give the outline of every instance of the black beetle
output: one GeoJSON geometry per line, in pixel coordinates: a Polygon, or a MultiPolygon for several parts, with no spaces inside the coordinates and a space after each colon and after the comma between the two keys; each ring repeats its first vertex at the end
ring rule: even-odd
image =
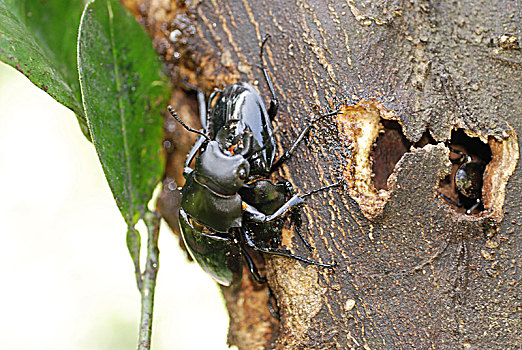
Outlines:
{"type": "MultiPolygon", "coordinates": [[[[311,120],[287,152],[275,162],[275,143],[271,123],[277,112],[278,101],[266,68],[262,63],[261,68],[272,96],[268,111],[256,89],[247,83],[242,82],[230,85],[211,94],[207,111],[204,94],[195,87],[186,84],[197,92],[200,115],[203,131],[196,130],[184,124],[169,105],[169,112],[185,128],[200,135],[187,156],[184,171],[186,182],[182,189],[181,207],[179,213],[180,230],[188,251],[201,267],[219,283],[226,286],[235,285],[241,281],[243,257],[253,277],[259,283],[265,282],[265,278],[260,276],[247,248],[259,252],[293,258],[306,263],[326,267],[334,265],[312,261],[279,248],[280,238],[284,215],[289,212],[296,216],[305,197],[324,189],[338,186],[340,182],[323,187],[301,196],[295,194],[289,182],[274,184],[267,177],[291,156],[314,122],[326,117],[336,115],[337,111],[320,116],[311,120]],[[195,169],[189,167],[195,157],[195,169]]],[[[263,48],[269,35],[261,43],[260,57],[263,64],[263,48]]]]}
{"type": "Polygon", "coordinates": [[[481,204],[483,177],[486,163],[482,159],[472,156],[450,146],[450,161],[454,164],[458,165],[452,180],[458,195],[458,202],[453,200],[441,193],[440,195],[448,202],[457,206],[466,208],[466,214],[470,214],[474,210],[478,208],[481,204]]]}

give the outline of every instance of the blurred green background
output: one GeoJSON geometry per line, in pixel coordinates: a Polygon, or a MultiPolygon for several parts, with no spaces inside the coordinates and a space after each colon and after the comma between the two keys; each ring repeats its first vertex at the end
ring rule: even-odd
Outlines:
{"type": "MultiPolygon", "coordinates": [[[[114,201],[93,147],[81,133],[74,114],[31,83],[24,76],[5,64],[0,64],[0,263],[3,268],[0,296],[2,349],[135,349],[140,306],[140,297],[136,287],[132,263],[125,244],[126,227],[114,201]]],[[[156,294],[152,348],[156,350],[171,349],[227,349],[226,340],[228,318],[218,286],[195,264],[187,262],[176,238],[165,224],[160,231],[160,266],[156,294]]],[[[138,226],[145,239],[146,235],[143,226],[138,226]]]]}

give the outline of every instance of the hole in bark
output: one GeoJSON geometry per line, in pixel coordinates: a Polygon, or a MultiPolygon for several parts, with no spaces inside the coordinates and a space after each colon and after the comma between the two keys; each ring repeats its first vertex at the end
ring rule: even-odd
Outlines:
{"type": "Polygon", "coordinates": [[[392,173],[397,163],[406,152],[410,151],[411,146],[418,148],[424,147],[427,144],[435,144],[434,140],[431,136],[428,131],[424,133],[419,141],[415,143],[410,142],[405,136],[402,131],[402,127],[397,121],[382,119],[380,121],[381,128],[376,141],[373,145],[371,153],[372,162],[373,182],[377,190],[388,190],[387,180],[392,173]]]}
{"type": "Polygon", "coordinates": [[[482,201],[482,192],[484,171],[492,158],[492,154],[490,146],[478,137],[468,136],[463,129],[452,130],[450,141],[447,143],[449,150],[449,158],[452,164],[451,171],[440,183],[440,192],[445,201],[454,207],[458,212],[470,214],[476,214],[484,209],[482,201]]]}
{"type": "Polygon", "coordinates": [[[439,192],[450,200],[444,200],[451,205],[460,213],[467,213],[487,218],[492,222],[499,223],[503,217],[503,207],[507,182],[514,171],[519,157],[519,152],[517,136],[509,125],[502,133],[502,137],[486,136],[473,133],[467,130],[460,129],[454,130],[448,143],[450,160],[452,164],[451,173],[441,180],[439,192]],[[482,182],[479,194],[481,204],[471,211],[467,208],[472,204],[460,194],[455,185],[455,175],[460,166],[463,156],[466,162],[482,162],[484,166],[483,174],[480,178],[482,182]],[[462,207],[452,204],[451,201],[458,203],[460,199],[462,207]]]}
{"type": "Polygon", "coordinates": [[[397,164],[405,153],[410,151],[411,146],[421,146],[432,141],[427,132],[418,143],[413,144],[404,136],[400,122],[395,115],[376,102],[362,101],[354,106],[344,106],[337,119],[340,132],[340,139],[347,154],[346,158],[347,162],[344,168],[343,174],[350,196],[357,202],[363,213],[367,218],[372,219],[381,212],[391,193],[394,181],[390,180],[397,164]]]}
{"type": "Polygon", "coordinates": [[[412,145],[403,134],[401,125],[398,122],[394,121],[381,120],[382,129],[377,139],[372,148],[371,156],[373,160],[372,168],[373,174],[373,181],[376,189],[387,189],[387,179],[393,171],[395,165],[403,155],[405,153],[409,150],[412,145]]]}

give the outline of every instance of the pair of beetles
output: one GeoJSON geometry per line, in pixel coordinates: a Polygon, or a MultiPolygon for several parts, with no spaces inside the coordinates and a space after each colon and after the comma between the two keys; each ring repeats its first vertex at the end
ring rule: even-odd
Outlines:
{"type": "MultiPolygon", "coordinates": [[[[207,110],[204,94],[195,87],[190,87],[197,91],[201,123],[204,131],[196,130],[185,124],[169,105],[169,112],[184,128],[199,135],[197,141],[187,155],[184,170],[186,181],[183,187],[179,220],[182,237],[190,254],[199,265],[219,283],[224,286],[237,285],[241,280],[244,259],[255,281],[262,283],[266,281],[259,273],[249,251],[255,251],[292,258],[308,264],[333,268],[333,264],[322,263],[306,259],[280,247],[281,232],[285,221],[286,214],[290,214],[296,223],[300,222],[300,208],[306,197],[316,192],[340,185],[340,182],[320,188],[303,195],[297,195],[288,181],[274,183],[268,179],[269,175],[278,169],[292,154],[315,122],[338,113],[337,111],[311,119],[288,151],[275,161],[275,141],[271,123],[277,113],[278,101],[271,80],[263,63],[263,48],[269,36],[263,40],[260,51],[261,67],[272,97],[268,111],[256,89],[249,84],[242,82],[230,85],[209,95],[207,110]],[[194,170],[189,166],[195,157],[194,170]]],[[[297,224],[296,232],[306,245],[310,247],[300,234],[297,224]]]]}
{"type": "MultiPolygon", "coordinates": [[[[272,97],[268,110],[256,89],[247,83],[236,83],[214,92],[210,95],[207,108],[204,94],[194,86],[190,87],[197,91],[201,123],[204,131],[196,130],[185,124],[169,105],[169,112],[184,128],[199,135],[198,139],[188,154],[185,162],[184,173],[186,182],[182,189],[182,197],[179,215],[180,230],[188,251],[201,267],[219,283],[226,286],[235,285],[241,281],[244,259],[255,281],[262,283],[267,280],[260,275],[254,262],[250,255],[249,250],[292,258],[306,263],[324,267],[333,267],[334,264],[315,262],[280,248],[280,241],[285,215],[289,213],[296,224],[296,232],[308,248],[312,248],[301,235],[299,230],[300,216],[299,210],[306,197],[319,191],[341,185],[341,181],[298,196],[288,181],[275,184],[267,178],[289,159],[310,129],[313,123],[327,117],[336,115],[338,110],[312,119],[287,151],[275,162],[275,141],[271,124],[277,113],[278,102],[273,85],[263,62],[263,48],[269,36],[262,41],[260,52],[261,68],[272,97]],[[196,158],[194,170],[189,166],[196,158]]],[[[445,200],[459,207],[464,206],[469,214],[481,205],[482,179],[485,163],[451,147],[451,161],[458,166],[453,180],[458,196],[457,202],[440,193],[445,200]]]]}

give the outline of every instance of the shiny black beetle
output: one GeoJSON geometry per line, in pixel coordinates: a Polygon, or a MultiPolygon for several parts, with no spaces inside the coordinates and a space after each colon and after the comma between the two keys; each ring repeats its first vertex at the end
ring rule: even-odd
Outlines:
{"type": "Polygon", "coordinates": [[[456,190],[458,194],[458,203],[441,193],[441,195],[446,201],[459,207],[464,207],[468,215],[474,210],[478,208],[481,204],[483,177],[486,163],[480,159],[475,159],[470,155],[465,153],[450,146],[450,161],[458,166],[452,179],[456,190]]]}
{"type": "MultiPolygon", "coordinates": [[[[278,100],[266,69],[262,64],[263,73],[272,96],[268,112],[261,97],[255,88],[244,82],[233,84],[211,94],[207,111],[204,94],[195,87],[197,94],[203,131],[198,131],[184,124],[169,105],[169,112],[185,128],[200,135],[187,156],[184,173],[186,182],[181,191],[182,196],[179,220],[182,236],[189,252],[202,268],[220,284],[228,286],[241,282],[243,257],[255,281],[261,283],[266,280],[260,276],[247,249],[296,259],[309,264],[327,267],[334,266],[309,260],[279,248],[281,231],[284,222],[283,217],[286,213],[297,213],[306,196],[316,192],[339,184],[330,185],[301,196],[295,194],[289,182],[274,184],[267,177],[289,158],[315,121],[328,116],[337,115],[336,111],[311,120],[288,151],[275,162],[275,143],[271,123],[277,112],[278,100]],[[195,169],[189,166],[195,157],[195,169]]],[[[263,48],[268,36],[261,43],[260,59],[263,63],[263,48]]]]}

